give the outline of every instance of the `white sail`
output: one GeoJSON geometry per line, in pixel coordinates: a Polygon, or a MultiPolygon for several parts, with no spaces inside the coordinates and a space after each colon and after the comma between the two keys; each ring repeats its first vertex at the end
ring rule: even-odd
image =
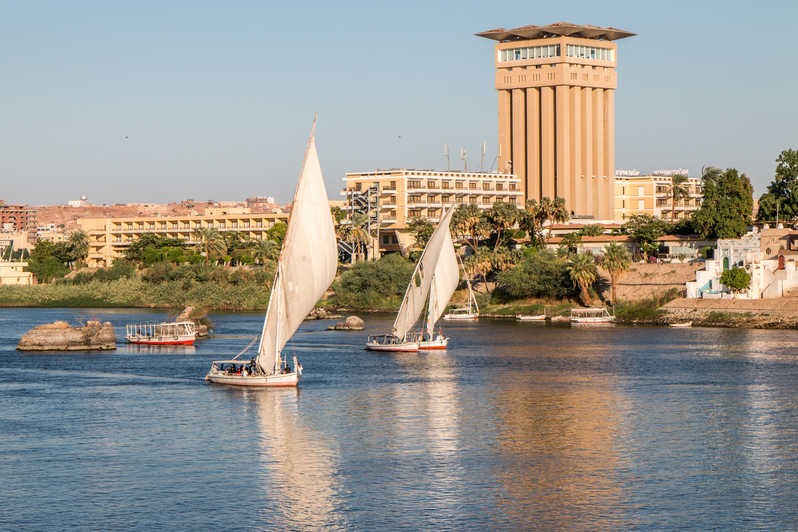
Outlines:
{"type": "Polygon", "coordinates": [[[322,296],[333,281],[337,268],[337,243],[326,190],[315,144],[315,122],[309,138],[283,245],[265,319],[256,362],[267,374],[279,370],[281,350],[322,296]]]}
{"type": "Polygon", "coordinates": [[[430,238],[414,271],[393,326],[392,334],[401,339],[405,338],[408,332],[418,320],[424,308],[430,289],[435,268],[442,249],[449,234],[449,225],[454,208],[444,214],[437,227],[430,238]]]}
{"type": "Polygon", "coordinates": [[[431,339],[433,335],[435,325],[442,315],[459,283],[459,269],[456,255],[449,227],[445,226],[444,244],[442,245],[431,284],[426,322],[426,331],[431,339]]]}

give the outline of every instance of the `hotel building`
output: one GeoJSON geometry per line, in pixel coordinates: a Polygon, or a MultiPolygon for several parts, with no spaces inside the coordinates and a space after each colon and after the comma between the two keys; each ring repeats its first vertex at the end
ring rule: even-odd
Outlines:
{"type": "Polygon", "coordinates": [[[545,26],[527,26],[506,30],[502,28],[476,34],[495,41],[495,87],[498,92],[499,145],[498,170],[519,176],[526,200],[562,197],[573,217],[608,220],[614,216],[614,129],[617,47],[613,41],[634,35],[622,30],[561,22],[545,26]]]}
{"type": "Polygon", "coordinates": [[[490,208],[496,201],[514,204],[520,208],[524,207],[523,194],[519,178],[511,174],[480,172],[441,171],[403,169],[345,173],[343,196],[364,191],[374,186],[378,191],[379,218],[381,231],[380,246],[383,250],[394,250],[409,244],[409,238],[406,233],[407,223],[414,218],[425,218],[433,222],[439,221],[443,209],[463,204],[473,204],[482,209],[490,208]]]}
{"type": "MultiPolygon", "coordinates": [[[[686,171],[663,171],[655,172],[649,175],[635,175],[635,172],[619,171],[615,178],[615,219],[622,221],[632,216],[641,214],[654,216],[672,222],[672,197],[670,189],[672,182],[672,176],[676,173],[686,175],[686,171]]],[[[702,180],[695,178],[689,178],[684,184],[688,191],[688,196],[677,202],[675,209],[675,221],[688,217],[701,206],[703,195],[702,180]]]]}
{"type": "Polygon", "coordinates": [[[249,239],[264,239],[267,231],[278,221],[288,221],[288,212],[252,214],[246,209],[214,209],[202,216],[187,215],[183,216],[136,217],[124,218],[83,218],[78,220],[78,224],[89,236],[89,251],[87,262],[89,267],[106,267],[111,265],[115,259],[124,255],[125,248],[133,241],[144,234],[153,233],[169,238],[185,240],[190,244],[197,244],[193,231],[204,228],[211,228],[223,232],[236,232],[249,239]]]}

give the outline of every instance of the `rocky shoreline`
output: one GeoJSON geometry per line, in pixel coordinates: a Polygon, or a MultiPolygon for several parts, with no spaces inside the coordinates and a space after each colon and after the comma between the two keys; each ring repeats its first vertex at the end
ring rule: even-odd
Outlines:
{"type": "Polygon", "coordinates": [[[679,298],[668,303],[661,308],[663,322],[668,323],[692,321],[694,326],[737,328],[780,329],[798,329],[798,298],[763,299],[759,300],[727,299],[691,299],[679,298]]]}
{"type": "Polygon", "coordinates": [[[110,322],[89,321],[83,326],[72,326],[62,320],[56,322],[35,327],[23,335],[17,347],[21,351],[78,351],[101,350],[116,350],[116,337],[114,329],[110,322]]]}

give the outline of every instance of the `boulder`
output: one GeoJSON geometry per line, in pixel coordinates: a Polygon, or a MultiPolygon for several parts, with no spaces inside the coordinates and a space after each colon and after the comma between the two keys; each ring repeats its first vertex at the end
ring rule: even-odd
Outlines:
{"type": "Polygon", "coordinates": [[[89,321],[83,326],[70,326],[67,322],[58,321],[50,324],[46,324],[35,327],[23,335],[17,347],[20,351],[73,351],[96,350],[111,350],[116,349],[116,337],[114,329],[110,322],[89,321]]]}
{"type": "Polygon", "coordinates": [[[175,319],[176,322],[189,321],[193,322],[195,324],[197,337],[207,337],[209,334],[211,323],[207,316],[207,311],[202,309],[198,310],[191,306],[186,306],[183,311],[179,313],[175,319]]]}
{"type": "Polygon", "coordinates": [[[347,317],[343,322],[338,322],[334,325],[328,327],[328,330],[336,330],[355,331],[359,331],[364,329],[365,324],[363,319],[357,316],[352,315],[347,317]]]}
{"type": "Polygon", "coordinates": [[[327,310],[323,308],[317,307],[312,310],[306,318],[308,320],[312,320],[335,319],[340,318],[343,316],[332,314],[327,310]]]}

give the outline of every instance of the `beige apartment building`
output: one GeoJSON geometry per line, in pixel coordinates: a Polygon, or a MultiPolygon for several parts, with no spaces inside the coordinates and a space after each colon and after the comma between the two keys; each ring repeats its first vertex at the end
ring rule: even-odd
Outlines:
{"type": "Polygon", "coordinates": [[[89,267],[106,267],[111,265],[116,258],[123,256],[125,248],[133,241],[144,234],[153,233],[166,237],[184,240],[191,244],[197,243],[194,234],[195,229],[210,228],[223,232],[236,232],[248,239],[264,239],[267,231],[278,221],[288,221],[288,212],[252,214],[245,209],[229,209],[219,208],[206,215],[198,216],[187,215],[181,216],[138,217],[122,218],[83,218],[78,220],[79,227],[88,233],[89,241],[89,251],[87,262],[89,267]]]}
{"type": "MultiPolygon", "coordinates": [[[[615,175],[615,219],[621,221],[634,215],[645,214],[671,221],[673,212],[671,189],[671,172],[663,172],[647,175],[615,175]]],[[[702,180],[695,178],[688,178],[686,185],[689,193],[688,197],[678,201],[675,207],[675,221],[688,217],[701,206],[703,195],[702,180]]]]}
{"type": "Polygon", "coordinates": [[[408,221],[414,218],[425,218],[436,223],[440,219],[443,209],[463,204],[473,204],[482,209],[490,208],[496,201],[514,204],[520,208],[524,207],[523,194],[519,178],[515,175],[485,172],[440,171],[405,169],[391,169],[362,172],[350,172],[345,175],[343,195],[348,197],[353,192],[363,192],[374,186],[378,191],[378,210],[381,231],[379,245],[383,251],[394,251],[408,246],[411,240],[406,231],[408,221]]]}
{"type": "Polygon", "coordinates": [[[622,30],[561,22],[545,26],[525,26],[507,30],[501,27],[476,34],[495,41],[495,87],[498,92],[498,170],[519,176],[526,199],[562,197],[574,217],[610,220],[614,214],[615,101],[617,54],[617,45],[612,41],[635,35],[622,30]]]}

